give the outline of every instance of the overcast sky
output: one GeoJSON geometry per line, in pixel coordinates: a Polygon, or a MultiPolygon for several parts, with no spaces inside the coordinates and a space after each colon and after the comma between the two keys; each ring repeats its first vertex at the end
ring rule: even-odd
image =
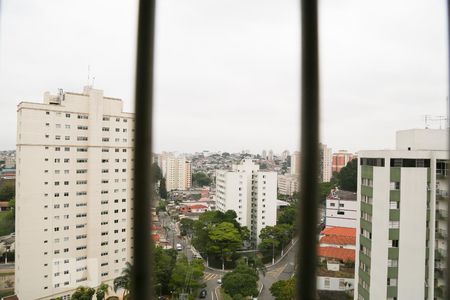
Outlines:
{"type": "MultiPolygon", "coordinates": [[[[184,152],[207,150],[238,151],[245,149],[260,153],[264,148],[279,152],[285,149],[294,150],[299,144],[299,78],[300,37],[298,0],[161,0],[157,6],[155,112],[156,151],[166,150],[184,152]]],[[[321,114],[321,140],[335,150],[342,149],[352,150],[394,148],[395,130],[424,127],[424,115],[445,115],[447,92],[447,40],[445,0],[321,0],[320,5],[321,114]]],[[[88,64],[95,79],[94,87],[105,90],[105,95],[122,98],[128,111],[133,111],[137,1],[90,0],[2,0],[0,20],[0,149],[15,149],[16,105],[22,100],[40,102],[45,91],[56,93],[58,88],[79,93],[87,82],[88,64]]]]}

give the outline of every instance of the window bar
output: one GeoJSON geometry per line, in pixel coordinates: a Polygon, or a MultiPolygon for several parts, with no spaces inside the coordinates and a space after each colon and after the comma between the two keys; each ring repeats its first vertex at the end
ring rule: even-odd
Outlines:
{"type": "Polygon", "coordinates": [[[151,278],[152,271],[151,222],[152,185],[153,179],[150,171],[152,148],[152,115],[153,81],[154,41],[155,17],[155,0],[139,0],[137,48],[135,99],[135,130],[134,175],[133,228],[133,268],[131,284],[131,293],[132,299],[152,299],[153,284],[151,278]]]}
{"type": "Polygon", "coordinates": [[[301,170],[300,174],[301,190],[300,204],[298,208],[299,221],[298,225],[300,241],[297,256],[297,299],[306,300],[317,298],[316,287],[316,256],[317,238],[316,234],[318,207],[318,181],[319,157],[318,153],[319,141],[319,82],[318,29],[318,15],[317,0],[301,0],[301,118],[301,170]]]}
{"type": "MultiPolygon", "coordinates": [[[[449,274],[450,260],[450,244],[447,238],[446,257],[446,267],[444,275],[445,276],[444,295],[445,299],[450,299],[450,278],[449,274]]],[[[448,56],[448,66],[447,64],[449,74],[450,74],[450,4],[450,0],[447,0],[447,28],[448,50],[447,48],[448,56]]],[[[448,119],[450,115],[450,75],[448,77],[448,88],[447,94],[448,92],[447,99],[447,111],[446,114],[448,119]]],[[[447,216],[447,232],[450,232],[450,223],[447,216]]],[[[447,211],[450,212],[450,202],[447,197],[447,211]]],[[[449,130],[450,120],[447,119],[446,129],[449,130]]],[[[447,169],[447,179],[450,187],[450,177],[447,169]]],[[[450,149],[450,137],[449,139],[448,150],[450,149]]]]}

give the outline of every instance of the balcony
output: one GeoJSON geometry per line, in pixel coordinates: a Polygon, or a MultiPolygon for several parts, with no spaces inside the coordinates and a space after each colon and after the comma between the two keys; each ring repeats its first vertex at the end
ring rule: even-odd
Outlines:
{"type": "Polygon", "coordinates": [[[447,231],[442,229],[438,229],[436,232],[436,239],[440,239],[447,240],[448,235],[447,231]]]}
{"type": "Polygon", "coordinates": [[[449,194],[447,190],[437,189],[436,192],[436,198],[439,200],[446,200],[444,201],[448,200],[449,194]]]}
{"type": "Polygon", "coordinates": [[[445,256],[445,251],[441,249],[436,249],[435,252],[435,260],[444,260],[445,256]]]}
{"type": "Polygon", "coordinates": [[[445,221],[447,221],[448,216],[448,212],[445,210],[440,209],[436,211],[436,213],[437,219],[445,221]]]}

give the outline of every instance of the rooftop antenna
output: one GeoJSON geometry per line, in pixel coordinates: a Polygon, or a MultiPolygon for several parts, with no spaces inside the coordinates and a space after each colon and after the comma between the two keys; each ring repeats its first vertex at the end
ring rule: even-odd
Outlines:
{"type": "Polygon", "coordinates": [[[425,115],[424,117],[425,125],[425,129],[429,129],[430,127],[430,123],[433,122],[439,122],[439,129],[442,129],[442,122],[445,121],[444,126],[448,126],[448,116],[439,116],[425,115]]]}

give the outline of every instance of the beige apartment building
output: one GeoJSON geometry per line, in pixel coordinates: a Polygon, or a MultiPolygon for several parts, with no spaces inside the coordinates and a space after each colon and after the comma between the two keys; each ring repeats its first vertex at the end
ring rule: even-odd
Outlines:
{"type": "Polygon", "coordinates": [[[164,152],[158,156],[157,163],[161,169],[163,177],[166,179],[166,187],[167,191],[178,190],[187,190],[191,188],[192,184],[192,177],[191,162],[183,156],[178,156],[173,153],[164,152]]]}
{"type": "Polygon", "coordinates": [[[15,291],[20,300],[60,298],[69,299],[72,292],[79,286],[97,287],[102,281],[111,285],[114,278],[119,276],[127,261],[131,261],[131,217],[133,158],[134,114],[124,112],[122,100],[104,96],[101,90],[85,87],[83,93],[74,93],[59,91],[58,95],[44,94],[44,103],[20,102],[17,111],[17,169],[16,192],[16,238],[15,291]]]}

